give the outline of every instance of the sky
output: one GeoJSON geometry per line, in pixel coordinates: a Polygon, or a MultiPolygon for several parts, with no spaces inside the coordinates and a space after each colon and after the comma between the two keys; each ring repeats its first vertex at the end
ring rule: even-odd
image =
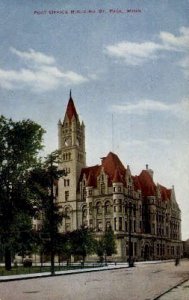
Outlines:
{"type": "Polygon", "coordinates": [[[182,240],[189,238],[189,133],[189,18],[189,1],[185,0],[129,0],[17,0],[0,0],[0,105],[0,113],[15,120],[20,120],[29,118],[39,123],[47,131],[44,138],[45,154],[57,149],[57,124],[59,119],[63,119],[69,96],[70,88],[78,112],[86,127],[86,142],[87,162],[88,166],[100,163],[100,158],[112,151],[118,155],[125,166],[129,165],[133,175],[139,175],[147,163],[154,172],[154,181],[170,188],[174,185],[177,201],[182,212],[182,240]]]}

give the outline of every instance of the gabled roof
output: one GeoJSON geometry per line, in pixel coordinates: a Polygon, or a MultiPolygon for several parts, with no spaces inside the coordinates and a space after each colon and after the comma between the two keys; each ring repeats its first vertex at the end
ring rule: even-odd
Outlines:
{"type": "Polygon", "coordinates": [[[118,169],[120,174],[123,177],[125,174],[126,170],[122,163],[117,155],[111,152],[109,152],[109,153],[106,157],[102,159],[102,167],[103,167],[106,174],[108,175],[109,179],[109,184],[111,185],[113,180],[116,169],[118,169]]]}
{"type": "Polygon", "coordinates": [[[156,194],[156,186],[151,175],[149,174],[148,170],[143,170],[138,177],[141,188],[143,195],[147,197],[148,196],[155,196],[156,194]]]}
{"type": "Polygon", "coordinates": [[[165,187],[161,185],[159,185],[161,194],[161,197],[163,201],[170,200],[171,196],[171,190],[166,188],[167,187],[165,187]]]}
{"type": "Polygon", "coordinates": [[[88,187],[93,187],[95,184],[95,180],[92,170],[90,170],[89,173],[86,185],[88,187]]]}
{"type": "Polygon", "coordinates": [[[119,168],[116,168],[115,173],[114,171],[114,176],[112,182],[115,183],[124,183],[125,181],[119,170],[119,168]]]}
{"type": "Polygon", "coordinates": [[[87,184],[87,186],[90,186],[96,187],[97,185],[97,176],[99,175],[101,166],[97,165],[89,167],[87,167],[82,169],[81,172],[79,182],[82,180],[84,175],[86,176],[87,184]],[[90,181],[88,184],[88,180],[90,179],[90,181]],[[89,178],[89,174],[90,176],[92,178],[89,178]],[[93,175],[90,175],[91,174],[93,175]],[[90,182],[90,185],[89,184],[90,182]]]}
{"type": "MultiPolygon", "coordinates": [[[[121,180],[121,182],[125,183],[124,181],[126,170],[117,155],[111,152],[106,156],[107,157],[102,158],[102,164],[100,165],[96,165],[91,167],[83,168],[81,172],[80,179],[79,181],[81,181],[85,173],[88,187],[90,182],[90,186],[96,187],[97,185],[97,178],[102,170],[104,171],[107,176],[108,174],[108,185],[111,186],[115,176],[115,173],[118,172],[119,174],[119,180],[121,180]]],[[[118,176],[117,174],[116,177],[118,176]]]]}
{"type": "Polygon", "coordinates": [[[133,181],[134,185],[135,191],[141,190],[141,186],[138,176],[132,176],[133,181]]]}
{"type": "MultiPolygon", "coordinates": [[[[101,158],[102,164],[84,168],[81,171],[79,182],[83,180],[84,174],[86,178],[86,186],[97,187],[98,177],[102,171],[108,176],[108,186],[112,186],[113,183],[123,183],[126,187],[126,175],[128,171],[124,166],[117,155],[111,152],[105,157],[101,158]]],[[[153,180],[153,177],[149,170],[142,170],[139,176],[132,176],[133,183],[135,191],[141,190],[143,196],[145,197],[152,196],[156,196],[157,192],[157,187],[153,180]]],[[[172,190],[160,185],[158,185],[160,189],[161,196],[163,201],[171,199],[172,190]]]]}
{"type": "Polygon", "coordinates": [[[68,118],[71,123],[73,117],[75,117],[77,121],[78,117],[78,115],[75,107],[74,102],[71,95],[71,90],[70,92],[70,96],[67,107],[66,111],[65,116],[67,115],[68,118]]]}

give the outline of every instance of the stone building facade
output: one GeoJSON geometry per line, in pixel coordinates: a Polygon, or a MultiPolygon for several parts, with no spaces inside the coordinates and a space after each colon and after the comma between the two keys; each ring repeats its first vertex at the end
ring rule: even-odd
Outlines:
{"type": "Polygon", "coordinates": [[[129,166],[125,167],[116,154],[111,152],[105,157],[101,158],[101,164],[93,166],[86,167],[85,136],[85,125],[80,121],[70,92],[70,96],[63,121],[59,121],[58,126],[59,151],[61,149],[62,161],[59,167],[65,170],[67,175],[59,180],[58,189],[58,204],[61,208],[68,216],[64,221],[61,230],[64,231],[70,231],[78,228],[82,225],[88,226],[94,230],[96,238],[99,239],[104,233],[107,228],[111,226],[115,233],[117,246],[117,253],[114,259],[125,260],[128,258],[129,250],[129,237],[131,240],[130,247],[131,254],[136,260],[163,259],[173,258],[182,254],[181,230],[181,213],[175,197],[174,186],[170,190],[159,184],[155,184],[153,178],[153,171],[147,167],[137,176],[133,176],[130,170],[129,166]]]}

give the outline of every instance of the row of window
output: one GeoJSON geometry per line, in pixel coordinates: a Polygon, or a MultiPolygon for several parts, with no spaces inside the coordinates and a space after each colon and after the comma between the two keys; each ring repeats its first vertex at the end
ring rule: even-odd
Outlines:
{"type": "Polygon", "coordinates": [[[71,160],[71,154],[69,151],[68,153],[64,153],[62,157],[63,161],[67,161],[71,160]]]}

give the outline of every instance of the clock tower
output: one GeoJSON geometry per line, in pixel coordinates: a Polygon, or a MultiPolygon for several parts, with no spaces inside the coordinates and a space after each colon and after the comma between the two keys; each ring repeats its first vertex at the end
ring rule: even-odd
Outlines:
{"type": "Polygon", "coordinates": [[[76,110],[72,96],[70,90],[70,95],[66,111],[63,122],[59,121],[58,126],[58,146],[61,153],[61,162],[59,166],[60,169],[64,169],[67,175],[59,180],[58,195],[58,200],[59,204],[70,218],[64,220],[64,224],[63,229],[68,231],[76,229],[78,226],[77,222],[78,218],[78,206],[77,191],[79,179],[81,171],[86,165],[85,140],[85,126],[83,122],[80,122],[79,117],[76,110]]]}

